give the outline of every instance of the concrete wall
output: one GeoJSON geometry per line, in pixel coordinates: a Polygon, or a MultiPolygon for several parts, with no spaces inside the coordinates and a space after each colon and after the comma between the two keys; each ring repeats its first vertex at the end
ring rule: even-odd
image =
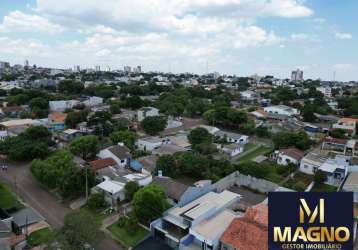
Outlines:
{"type": "Polygon", "coordinates": [[[237,171],[216,182],[218,183],[213,184],[217,191],[217,192],[221,192],[235,185],[240,186],[244,186],[258,191],[262,193],[273,192],[280,186],[276,184],[262,179],[258,179],[254,177],[243,175],[237,171]]]}

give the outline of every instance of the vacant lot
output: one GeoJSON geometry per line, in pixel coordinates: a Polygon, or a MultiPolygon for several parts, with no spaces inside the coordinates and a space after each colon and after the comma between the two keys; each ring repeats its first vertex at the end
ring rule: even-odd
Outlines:
{"type": "MultiPolygon", "coordinates": [[[[272,151],[272,148],[265,146],[260,146],[255,150],[239,158],[239,163],[243,162],[250,161],[258,156],[267,154],[268,153],[272,151]]],[[[253,147],[250,145],[248,150],[252,149],[253,147]]]]}
{"type": "Polygon", "coordinates": [[[134,247],[135,246],[149,234],[149,232],[143,228],[141,226],[137,225],[136,229],[131,232],[128,231],[127,228],[126,224],[128,220],[129,219],[123,218],[119,219],[125,221],[121,223],[117,222],[111,225],[107,228],[118,240],[122,245],[128,248],[130,247],[134,247]]]}

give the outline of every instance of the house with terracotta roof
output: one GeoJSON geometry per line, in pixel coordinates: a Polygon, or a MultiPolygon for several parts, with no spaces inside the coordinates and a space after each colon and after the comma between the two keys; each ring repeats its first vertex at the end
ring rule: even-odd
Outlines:
{"type": "Polygon", "coordinates": [[[250,208],[249,207],[243,217],[233,219],[233,220],[229,226],[225,231],[220,239],[221,243],[221,250],[268,250],[268,209],[267,205],[260,204],[250,208]]]}
{"type": "Polygon", "coordinates": [[[356,134],[357,126],[358,119],[345,117],[340,119],[339,118],[338,122],[332,125],[332,129],[342,129],[346,131],[347,135],[349,135],[353,136],[356,134]]]}
{"type": "Polygon", "coordinates": [[[49,129],[52,131],[61,131],[65,129],[65,120],[67,116],[67,114],[63,113],[56,112],[48,115],[48,121],[49,129]]]}
{"type": "Polygon", "coordinates": [[[109,158],[105,158],[96,160],[89,162],[89,164],[92,168],[94,171],[98,171],[104,168],[111,167],[111,166],[113,167],[117,165],[117,164],[112,158],[108,157],[109,158]]]}
{"type": "Polygon", "coordinates": [[[275,151],[275,155],[277,162],[277,164],[281,165],[286,166],[290,164],[299,165],[299,164],[301,160],[304,156],[304,152],[296,148],[289,148],[285,149],[282,149],[278,151],[275,151]]]}

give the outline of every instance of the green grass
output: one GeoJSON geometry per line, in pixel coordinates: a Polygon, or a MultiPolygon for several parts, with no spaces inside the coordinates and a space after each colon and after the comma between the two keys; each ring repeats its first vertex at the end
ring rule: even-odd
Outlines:
{"type": "Polygon", "coordinates": [[[316,184],[311,190],[311,192],[335,192],[337,189],[337,187],[331,185],[325,184],[318,184],[318,185],[316,184]]]}
{"type": "Polygon", "coordinates": [[[243,162],[252,160],[258,156],[267,154],[268,153],[272,151],[272,148],[265,146],[260,146],[260,147],[244,156],[240,158],[239,157],[239,162],[243,162]]]}
{"type": "Polygon", "coordinates": [[[8,186],[2,183],[0,183],[0,208],[5,209],[3,210],[13,209],[11,208],[19,209],[23,207],[23,206],[16,198],[14,194],[13,194],[8,186]]]}
{"type": "Polygon", "coordinates": [[[244,152],[245,152],[252,149],[252,148],[256,147],[256,144],[252,143],[248,143],[244,145],[244,152]]]}
{"type": "Polygon", "coordinates": [[[295,190],[301,192],[305,191],[306,189],[313,180],[313,176],[309,175],[299,172],[297,172],[294,177],[289,179],[284,183],[283,184],[284,187],[295,190]]]}
{"type": "Polygon", "coordinates": [[[131,233],[126,230],[126,226],[125,225],[121,227],[118,222],[117,222],[106,228],[117,238],[117,239],[121,244],[127,248],[135,246],[149,234],[149,232],[140,226],[138,225],[136,231],[135,229],[135,233],[131,233]]]}
{"type": "Polygon", "coordinates": [[[30,234],[27,239],[27,243],[32,247],[41,245],[46,243],[49,241],[50,241],[54,234],[49,228],[44,228],[30,234]]]}
{"type": "Polygon", "coordinates": [[[79,209],[83,212],[85,212],[91,215],[97,223],[101,224],[104,219],[110,215],[106,214],[103,211],[106,209],[102,209],[97,211],[91,209],[85,205],[79,209]]]}

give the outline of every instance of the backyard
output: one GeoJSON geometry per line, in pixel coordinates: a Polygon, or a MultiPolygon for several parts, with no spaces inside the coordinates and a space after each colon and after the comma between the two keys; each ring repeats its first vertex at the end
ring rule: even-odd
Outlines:
{"type": "Polygon", "coordinates": [[[262,145],[260,146],[256,149],[251,152],[250,152],[246,154],[244,153],[246,152],[253,149],[257,145],[251,144],[247,146],[245,146],[245,152],[243,153],[244,155],[238,159],[239,163],[250,161],[258,156],[263,155],[264,155],[271,152],[272,150],[272,148],[265,146],[262,145]]]}
{"type": "Polygon", "coordinates": [[[283,184],[284,187],[298,191],[302,191],[301,192],[305,191],[305,190],[313,180],[313,176],[305,174],[301,172],[296,172],[292,178],[290,178],[284,183],[283,184]]]}
{"type": "Polygon", "coordinates": [[[121,218],[116,222],[108,227],[107,228],[117,239],[123,246],[127,247],[127,248],[136,246],[139,242],[143,240],[149,233],[149,232],[138,224],[133,225],[128,227],[129,219],[122,217],[124,218],[121,218]]]}
{"type": "Polygon", "coordinates": [[[337,189],[337,187],[331,185],[325,184],[315,184],[311,190],[311,192],[335,192],[337,189]]]}
{"type": "Polygon", "coordinates": [[[2,183],[0,183],[0,208],[4,209],[5,210],[14,209],[18,209],[22,207],[24,206],[16,199],[16,198],[15,194],[13,194],[8,186],[2,183]]]}

